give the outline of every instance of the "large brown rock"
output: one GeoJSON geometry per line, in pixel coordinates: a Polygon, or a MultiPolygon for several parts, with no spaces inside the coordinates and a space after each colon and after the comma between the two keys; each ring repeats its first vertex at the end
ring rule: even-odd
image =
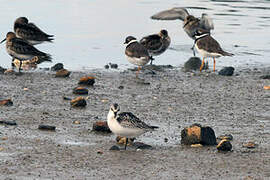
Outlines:
{"type": "Polygon", "coordinates": [[[185,128],[181,131],[181,144],[188,145],[194,144],[211,145],[215,145],[217,144],[214,130],[210,127],[203,127],[199,124],[194,124],[189,127],[185,128]]]}
{"type": "Polygon", "coordinates": [[[93,131],[101,132],[110,133],[111,133],[111,130],[110,130],[106,121],[98,121],[94,123],[93,126],[93,131]]]}

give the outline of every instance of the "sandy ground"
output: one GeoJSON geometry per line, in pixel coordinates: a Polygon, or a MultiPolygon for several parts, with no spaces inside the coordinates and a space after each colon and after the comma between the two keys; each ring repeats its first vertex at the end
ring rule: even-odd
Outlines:
{"type": "Polygon", "coordinates": [[[0,120],[15,120],[18,125],[12,126],[0,125],[0,179],[14,179],[18,180],[31,179],[124,179],[270,179],[270,90],[264,90],[263,86],[270,85],[270,80],[263,80],[258,77],[268,72],[270,68],[258,69],[245,69],[237,70],[238,76],[226,77],[207,72],[191,74],[182,72],[179,68],[157,71],[155,75],[144,72],[139,76],[151,85],[138,83],[135,79],[135,75],[133,71],[107,70],[94,70],[87,72],[73,72],[69,78],[55,78],[53,72],[27,72],[20,76],[14,75],[0,75],[0,99],[12,98],[14,105],[9,107],[0,106],[0,120]],[[115,136],[91,132],[94,121],[105,120],[110,106],[114,101],[120,105],[122,111],[130,111],[146,122],[160,127],[157,131],[143,135],[136,139],[155,147],[150,150],[137,150],[131,147],[126,151],[109,151],[110,147],[115,145],[115,136]],[[213,147],[191,148],[180,144],[180,135],[183,128],[195,123],[213,127],[217,136],[225,134],[232,134],[234,138],[232,142],[234,152],[220,153],[213,147]],[[85,75],[95,75],[97,79],[94,87],[89,87],[89,97],[86,108],[80,109],[70,107],[69,101],[63,100],[63,96],[76,97],[72,93],[72,89],[77,86],[79,78],[85,75]],[[56,125],[56,132],[41,131],[37,129],[40,124],[56,125]],[[245,149],[242,144],[250,140],[258,144],[257,149],[245,149]],[[74,120],[79,120],[82,124],[73,124],[74,120]],[[163,139],[168,138],[168,143],[163,139]],[[118,87],[123,85],[123,89],[118,87]]]}

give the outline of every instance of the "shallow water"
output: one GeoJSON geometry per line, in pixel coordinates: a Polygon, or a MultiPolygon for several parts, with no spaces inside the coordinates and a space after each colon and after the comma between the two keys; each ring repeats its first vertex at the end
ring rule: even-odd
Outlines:
{"type": "MultiPolygon", "coordinates": [[[[2,18],[0,19],[1,27],[0,25],[1,38],[4,39],[6,33],[13,30],[13,24],[16,17],[25,16],[31,21],[38,25],[43,30],[49,34],[55,34],[55,40],[53,44],[47,43],[37,46],[37,48],[53,55],[53,64],[46,63],[42,66],[50,66],[57,62],[63,62],[68,69],[79,70],[91,68],[101,68],[109,62],[118,63],[123,69],[127,66],[131,66],[127,61],[124,55],[124,51],[125,47],[123,43],[126,36],[131,35],[136,36],[138,39],[146,35],[157,32],[163,28],[167,29],[172,40],[171,49],[156,58],[155,64],[163,64],[182,65],[192,54],[190,48],[193,42],[185,33],[182,28],[182,22],[177,20],[173,21],[161,21],[151,20],[149,17],[159,11],[177,6],[187,7],[190,13],[199,16],[203,13],[207,13],[213,18],[215,25],[215,29],[212,36],[217,39],[225,50],[234,53],[235,57],[222,57],[218,59],[216,67],[229,66],[269,65],[270,46],[270,41],[268,33],[270,29],[270,1],[256,0],[258,1],[246,0],[233,1],[229,0],[204,0],[192,1],[184,0],[180,2],[175,0],[167,1],[147,0],[149,1],[135,0],[113,0],[109,1],[101,0],[95,0],[89,1],[85,0],[77,1],[65,0],[45,1],[23,0],[25,1],[16,0],[12,1],[2,0],[0,14],[2,18]]],[[[11,59],[5,50],[5,45],[3,44],[0,51],[1,66],[9,67],[11,59]]]]}

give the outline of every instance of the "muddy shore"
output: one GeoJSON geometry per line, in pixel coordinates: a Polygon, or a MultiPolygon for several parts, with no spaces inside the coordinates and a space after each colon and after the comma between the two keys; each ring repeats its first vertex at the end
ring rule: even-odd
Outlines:
{"type": "Polygon", "coordinates": [[[263,69],[237,69],[237,76],[225,77],[212,72],[194,73],[184,73],[180,68],[166,69],[152,73],[142,72],[139,77],[151,84],[138,83],[135,79],[135,72],[118,70],[93,70],[86,72],[72,72],[69,78],[55,78],[53,72],[25,72],[22,76],[12,75],[0,75],[0,99],[11,98],[14,104],[8,107],[0,105],[0,120],[16,121],[18,125],[14,126],[0,125],[0,179],[74,179],[78,180],[89,179],[270,179],[270,90],[264,90],[263,86],[270,85],[270,79],[259,79],[260,76],[270,71],[270,66],[263,69]],[[146,122],[160,127],[157,131],[140,136],[137,140],[153,146],[152,150],[137,150],[131,147],[126,151],[109,151],[110,147],[116,144],[115,135],[95,133],[91,131],[93,123],[99,120],[105,120],[110,106],[114,101],[120,105],[122,111],[130,111],[146,122]],[[183,128],[194,123],[210,126],[215,130],[216,136],[227,134],[232,134],[234,138],[232,142],[234,152],[221,153],[217,152],[216,147],[191,148],[180,144],[180,135],[183,128]],[[85,75],[93,75],[97,78],[94,87],[88,87],[89,91],[86,109],[71,108],[69,101],[63,99],[63,97],[78,97],[72,93],[73,88],[77,87],[78,80],[85,75]],[[40,124],[56,125],[56,132],[37,130],[40,124]],[[250,140],[258,144],[258,148],[250,149],[243,148],[242,144],[250,140]],[[76,119],[81,124],[73,124],[76,119]]]}

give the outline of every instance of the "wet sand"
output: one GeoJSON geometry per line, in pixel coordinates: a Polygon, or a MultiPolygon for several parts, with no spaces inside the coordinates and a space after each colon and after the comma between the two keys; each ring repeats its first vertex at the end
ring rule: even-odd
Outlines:
{"type": "Polygon", "coordinates": [[[238,76],[226,77],[217,75],[217,73],[184,73],[178,68],[157,71],[155,75],[145,72],[139,76],[151,85],[135,82],[135,72],[115,70],[94,70],[87,72],[72,72],[70,78],[55,78],[53,72],[26,72],[22,76],[10,75],[0,75],[0,99],[11,98],[15,105],[8,107],[0,106],[0,120],[16,121],[18,126],[8,126],[0,125],[0,179],[103,179],[249,179],[270,179],[270,147],[269,143],[270,135],[270,91],[262,88],[266,85],[270,85],[270,80],[259,79],[260,76],[270,71],[270,67],[263,69],[247,69],[237,70],[238,76]],[[150,150],[137,150],[131,147],[126,151],[109,151],[110,147],[115,145],[115,135],[95,133],[91,131],[94,121],[105,120],[110,106],[114,101],[120,105],[122,111],[130,111],[146,122],[160,127],[157,131],[140,136],[136,141],[144,142],[154,147],[150,150]],[[206,126],[210,126],[215,130],[216,136],[227,134],[232,134],[234,138],[232,142],[234,152],[221,153],[217,152],[216,147],[191,148],[180,144],[181,129],[194,123],[199,123],[206,126]],[[97,77],[95,85],[89,89],[86,109],[71,108],[69,101],[63,100],[63,96],[76,97],[72,93],[72,89],[77,86],[79,78],[85,75],[93,75],[97,77]],[[56,131],[52,132],[37,130],[40,124],[56,125],[56,131]],[[258,148],[250,149],[243,148],[242,144],[250,140],[258,144],[258,148]],[[81,124],[73,124],[74,120],[79,120],[81,124]],[[168,138],[168,143],[163,139],[168,138]],[[123,85],[123,89],[118,87],[123,85]]]}

